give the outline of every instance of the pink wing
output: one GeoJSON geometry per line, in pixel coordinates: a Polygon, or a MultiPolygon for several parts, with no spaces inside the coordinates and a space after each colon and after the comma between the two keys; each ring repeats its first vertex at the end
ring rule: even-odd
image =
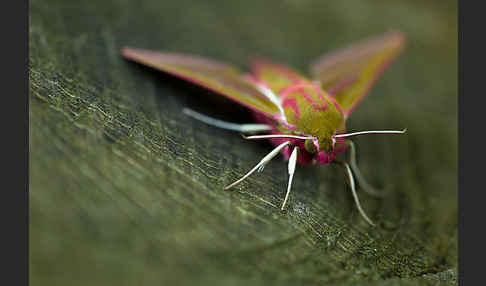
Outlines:
{"type": "Polygon", "coordinates": [[[200,57],[167,52],[160,52],[130,48],[124,48],[121,52],[124,57],[134,61],[165,72],[193,83],[220,94],[269,118],[274,118],[279,112],[278,108],[265,97],[255,86],[251,81],[247,80],[247,76],[231,66],[214,60],[207,59],[200,57]]]}
{"type": "Polygon", "coordinates": [[[252,75],[254,79],[267,85],[271,89],[277,93],[283,89],[307,79],[295,71],[283,65],[268,60],[260,59],[256,59],[252,64],[252,75]]]}
{"type": "Polygon", "coordinates": [[[320,81],[323,89],[333,96],[342,108],[346,117],[351,113],[361,100],[368,92],[381,74],[403,49],[406,40],[403,34],[399,32],[391,32],[347,47],[341,50],[325,55],[317,60],[311,65],[310,69],[316,80],[320,81]]]}

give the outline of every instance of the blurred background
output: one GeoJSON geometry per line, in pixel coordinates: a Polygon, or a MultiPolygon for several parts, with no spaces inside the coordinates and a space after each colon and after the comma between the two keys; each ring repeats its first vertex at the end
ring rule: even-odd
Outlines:
{"type": "Polygon", "coordinates": [[[457,285],[457,1],[378,0],[374,1],[343,0],[227,1],[91,1],[31,0],[29,33],[30,125],[29,272],[31,285],[131,285],[135,284],[230,285],[320,285],[418,285],[457,285]],[[209,92],[164,74],[124,60],[118,52],[125,46],[189,53],[225,61],[246,70],[254,57],[264,57],[287,65],[307,75],[309,62],[322,54],[392,29],[401,31],[409,38],[405,51],[382,76],[348,121],[348,130],[392,129],[409,128],[404,136],[364,136],[355,138],[361,171],[373,184],[383,188],[388,195],[379,199],[360,193],[362,207],[379,225],[371,229],[357,212],[341,169],[335,166],[298,166],[287,213],[279,212],[287,181],[287,166],[278,156],[259,174],[251,177],[230,193],[221,189],[246,172],[272,148],[269,144],[243,141],[238,134],[211,127],[187,118],[180,111],[186,105],[227,120],[245,122],[252,119],[245,109],[209,92]]]}

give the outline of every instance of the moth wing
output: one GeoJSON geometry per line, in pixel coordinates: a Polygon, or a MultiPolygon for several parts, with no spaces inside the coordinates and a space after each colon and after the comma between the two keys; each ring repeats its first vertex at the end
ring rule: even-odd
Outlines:
{"type": "Polygon", "coordinates": [[[403,49],[406,41],[405,37],[401,32],[393,31],[381,36],[375,37],[323,56],[311,64],[310,68],[311,72],[315,79],[321,83],[323,89],[333,96],[340,105],[344,112],[346,117],[350,114],[370,89],[381,74],[403,49]]]}
{"type": "Polygon", "coordinates": [[[258,59],[253,62],[251,68],[253,77],[256,81],[264,83],[271,89],[276,92],[278,92],[282,89],[287,87],[298,81],[302,80],[306,80],[306,78],[297,72],[281,64],[277,63],[264,59],[258,59]]]}
{"type": "Polygon", "coordinates": [[[246,75],[239,71],[234,67],[217,61],[196,56],[167,52],[161,52],[131,48],[123,48],[121,53],[126,58],[162,71],[183,79],[212,91],[220,94],[259,113],[268,117],[272,117],[279,112],[278,108],[265,97],[246,77],[246,75]]]}

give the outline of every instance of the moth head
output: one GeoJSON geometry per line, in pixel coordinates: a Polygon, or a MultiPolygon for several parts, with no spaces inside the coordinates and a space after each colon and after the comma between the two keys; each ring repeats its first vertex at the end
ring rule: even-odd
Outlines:
{"type": "Polygon", "coordinates": [[[307,152],[314,154],[323,151],[330,153],[334,148],[334,143],[332,135],[326,135],[328,136],[324,136],[314,137],[310,139],[306,139],[304,142],[304,146],[307,152]]]}
{"type": "Polygon", "coordinates": [[[329,104],[325,110],[314,110],[312,105],[305,106],[309,109],[303,109],[300,115],[299,125],[299,129],[302,133],[314,138],[315,139],[307,139],[304,146],[305,146],[306,151],[313,154],[321,151],[330,152],[333,150],[333,135],[339,130],[345,129],[345,120],[342,113],[337,109],[335,105],[329,104]]]}

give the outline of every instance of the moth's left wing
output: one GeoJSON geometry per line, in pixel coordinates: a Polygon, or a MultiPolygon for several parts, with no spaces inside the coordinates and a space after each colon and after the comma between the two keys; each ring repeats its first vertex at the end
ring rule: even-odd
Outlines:
{"type": "Polygon", "coordinates": [[[352,112],[359,102],[367,93],[380,75],[397,55],[402,51],[406,40],[403,34],[399,32],[390,32],[384,35],[366,40],[343,49],[323,56],[311,64],[310,69],[312,74],[316,80],[320,81],[322,88],[335,98],[340,105],[344,112],[346,117],[352,112]]]}
{"type": "Polygon", "coordinates": [[[279,114],[279,109],[261,93],[250,80],[246,79],[247,75],[239,71],[235,68],[231,66],[217,61],[196,56],[180,54],[181,53],[160,52],[130,48],[123,48],[121,54],[126,58],[151,67],[160,70],[198,85],[222,95],[259,113],[273,119],[275,115],[279,114]]]}
{"type": "Polygon", "coordinates": [[[261,58],[254,61],[251,66],[252,75],[256,81],[263,83],[278,94],[279,91],[303,80],[307,80],[308,79],[297,72],[281,64],[261,58]]]}

